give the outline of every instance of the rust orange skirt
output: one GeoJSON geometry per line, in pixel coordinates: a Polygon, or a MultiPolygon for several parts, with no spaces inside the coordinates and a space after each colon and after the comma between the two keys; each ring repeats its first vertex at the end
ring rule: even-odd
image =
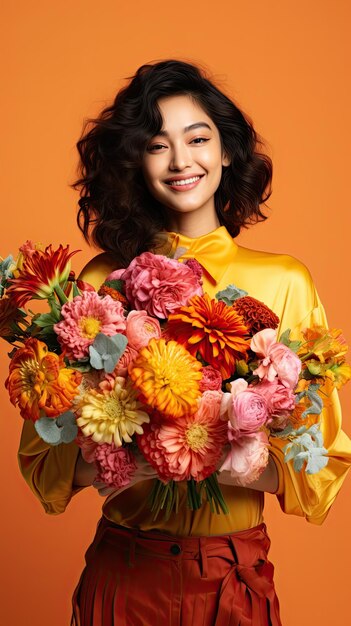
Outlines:
{"type": "Polygon", "coordinates": [[[95,537],[85,556],[86,564],[72,598],[73,610],[71,626],[281,626],[278,601],[273,582],[274,567],[267,558],[270,542],[264,523],[250,529],[226,535],[203,537],[176,537],[156,532],[144,532],[116,525],[102,517],[98,525],[95,537]]]}

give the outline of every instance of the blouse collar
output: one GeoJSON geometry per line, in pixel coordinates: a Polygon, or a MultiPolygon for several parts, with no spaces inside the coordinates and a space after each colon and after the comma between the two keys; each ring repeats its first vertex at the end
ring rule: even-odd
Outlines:
{"type": "Polygon", "coordinates": [[[219,283],[223,276],[229,264],[233,259],[237,253],[238,247],[226,227],[222,225],[214,230],[196,238],[192,238],[182,234],[171,231],[167,231],[172,241],[172,246],[171,253],[173,254],[178,247],[186,250],[176,257],[180,260],[194,258],[199,262],[215,284],[219,283]]]}

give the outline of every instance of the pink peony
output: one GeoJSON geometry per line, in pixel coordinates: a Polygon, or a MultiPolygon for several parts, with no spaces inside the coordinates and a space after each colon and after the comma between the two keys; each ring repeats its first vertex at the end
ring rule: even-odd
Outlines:
{"type": "Polygon", "coordinates": [[[229,426],[228,438],[231,439],[231,449],[226,458],[218,471],[229,471],[236,484],[244,487],[257,480],[268,464],[269,456],[269,452],[268,447],[269,443],[267,435],[262,431],[250,434],[243,435],[238,438],[230,436],[231,427],[229,426]]]}
{"type": "Polygon", "coordinates": [[[298,356],[289,348],[283,344],[276,341],[277,331],[270,328],[266,328],[254,335],[251,340],[250,348],[260,356],[264,357],[259,366],[253,373],[262,379],[273,381],[277,375],[284,386],[294,389],[297,384],[302,365],[298,356]]]}
{"type": "Polygon", "coordinates": [[[222,378],[220,372],[211,366],[205,366],[202,370],[202,378],[199,384],[200,390],[202,392],[209,390],[213,390],[220,391],[222,384],[222,378]]]}
{"type": "Polygon", "coordinates": [[[221,456],[223,447],[227,442],[227,424],[219,419],[221,392],[215,391],[206,391],[200,401],[198,411],[193,415],[158,424],[143,424],[144,434],[137,437],[138,444],[145,457],[157,471],[161,479],[179,481],[193,478],[197,481],[203,480],[214,472],[221,456]]]}
{"type": "Polygon", "coordinates": [[[137,351],[146,346],[152,337],[159,338],[161,335],[161,328],[158,320],[147,315],[146,311],[139,311],[133,310],[128,315],[126,321],[126,335],[130,346],[137,351]]]}
{"type": "Polygon", "coordinates": [[[108,336],[112,336],[119,332],[125,333],[126,325],[122,304],[108,296],[101,298],[96,292],[84,291],[81,296],[77,296],[73,300],[63,305],[61,312],[63,320],[54,325],[54,329],[58,336],[58,340],[62,348],[66,353],[68,360],[78,360],[89,356],[89,347],[93,342],[98,333],[103,333],[108,336]]]}
{"type": "Polygon", "coordinates": [[[117,447],[114,443],[110,444],[105,443],[99,444],[95,450],[95,459],[98,469],[96,480],[98,482],[102,482],[109,486],[113,486],[119,488],[126,486],[131,482],[131,479],[137,468],[134,456],[128,447],[117,447]]]}
{"type": "Polygon", "coordinates": [[[203,291],[200,280],[190,267],[184,263],[161,255],[156,255],[150,252],[145,252],[134,258],[125,271],[117,270],[109,275],[108,280],[118,278],[124,280],[126,296],[132,307],[138,310],[145,310],[147,314],[164,320],[179,307],[187,304],[189,299],[195,295],[202,295],[203,291]]]}

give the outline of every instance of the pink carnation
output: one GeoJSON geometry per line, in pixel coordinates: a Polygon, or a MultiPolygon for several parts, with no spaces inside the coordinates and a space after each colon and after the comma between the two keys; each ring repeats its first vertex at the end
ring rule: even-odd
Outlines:
{"type": "Polygon", "coordinates": [[[152,337],[159,338],[161,335],[161,328],[158,320],[147,315],[146,311],[139,311],[133,310],[128,315],[126,321],[126,335],[130,346],[137,351],[146,346],[152,337]]]}
{"type": "Polygon", "coordinates": [[[134,258],[126,270],[113,272],[107,277],[111,280],[117,277],[125,282],[125,290],[126,296],[132,307],[138,310],[145,310],[147,314],[164,320],[179,307],[187,304],[189,299],[195,295],[203,295],[203,290],[200,281],[189,266],[179,261],[149,252],[145,252],[134,258]]]}
{"type": "Polygon", "coordinates": [[[119,488],[126,486],[131,482],[131,479],[137,468],[134,457],[129,448],[125,447],[117,447],[114,443],[110,444],[99,444],[95,450],[95,459],[98,469],[98,473],[95,481],[102,482],[109,486],[113,486],[119,488]]]}
{"type": "Polygon", "coordinates": [[[137,442],[144,456],[157,471],[161,479],[180,481],[193,478],[197,481],[203,480],[215,471],[224,446],[227,442],[227,424],[219,419],[221,393],[217,391],[206,391],[201,398],[198,410],[194,415],[172,420],[172,422],[166,422],[143,425],[144,434],[137,437],[137,442]]]}
{"type": "Polygon", "coordinates": [[[203,392],[207,390],[216,390],[220,392],[222,384],[222,377],[219,371],[215,369],[211,366],[205,366],[202,370],[202,378],[199,384],[200,391],[203,392]]]}
{"type": "Polygon", "coordinates": [[[110,296],[100,297],[96,292],[84,291],[81,296],[75,297],[73,301],[65,303],[61,310],[61,314],[64,319],[58,323],[54,325],[54,329],[58,336],[58,340],[61,346],[66,352],[68,360],[79,360],[89,355],[89,347],[93,342],[98,333],[103,333],[108,336],[112,336],[119,332],[125,333],[126,325],[122,304],[118,301],[113,300],[110,296]]]}
{"type": "Polygon", "coordinates": [[[255,334],[251,339],[250,348],[263,358],[258,368],[253,372],[262,379],[273,381],[277,375],[284,386],[294,389],[297,384],[302,365],[298,356],[289,348],[280,342],[276,342],[277,331],[270,328],[266,328],[255,334]]]}
{"type": "Polygon", "coordinates": [[[245,487],[250,485],[253,481],[257,480],[268,464],[269,456],[269,452],[268,447],[269,443],[267,435],[262,431],[250,434],[243,435],[237,439],[234,433],[234,438],[230,435],[231,427],[229,424],[228,438],[231,439],[231,449],[226,458],[219,471],[229,471],[231,475],[235,480],[235,484],[245,487]]]}
{"type": "Polygon", "coordinates": [[[187,260],[186,259],[185,264],[189,267],[190,267],[199,280],[202,278],[203,273],[203,269],[201,265],[195,258],[192,258],[187,260]]]}

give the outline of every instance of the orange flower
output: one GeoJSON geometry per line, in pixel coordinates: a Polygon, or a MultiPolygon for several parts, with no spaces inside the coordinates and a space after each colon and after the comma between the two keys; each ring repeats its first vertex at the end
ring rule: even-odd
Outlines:
{"type": "Polygon", "coordinates": [[[318,358],[321,363],[324,363],[330,359],[335,359],[337,362],[344,361],[344,356],[348,349],[346,342],[341,329],[328,329],[320,325],[317,325],[312,328],[306,328],[302,333],[306,343],[302,345],[298,352],[299,357],[311,352],[318,358]]]}
{"type": "Polygon", "coordinates": [[[40,416],[40,411],[43,410],[48,417],[55,417],[66,411],[72,406],[72,402],[78,391],[78,387],[81,381],[81,374],[75,370],[66,368],[62,356],[49,352],[47,346],[42,342],[34,338],[30,338],[25,343],[24,347],[17,350],[10,363],[9,374],[5,384],[9,392],[11,403],[19,406],[22,418],[36,421],[40,416]]]}
{"type": "Polygon", "coordinates": [[[139,398],[145,404],[155,409],[167,417],[181,417],[185,414],[193,414],[198,408],[198,399],[201,394],[199,387],[199,382],[202,377],[202,364],[191,356],[183,346],[174,341],[167,342],[162,338],[152,338],[146,347],[141,349],[138,356],[129,366],[129,374],[135,386],[140,392],[139,398]]]}
{"type": "Polygon", "coordinates": [[[51,243],[44,251],[40,250],[34,250],[30,255],[26,255],[22,267],[14,279],[9,280],[10,286],[7,291],[19,308],[32,299],[45,299],[52,295],[55,288],[59,288],[61,283],[66,282],[69,276],[71,264],[70,259],[77,251],[69,252],[69,245],[64,248],[61,244],[57,250],[52,250],[51,243]]]}
{"type": "Polygon", "coordinates": [[[180,307],[177,313],[171,314],[168,319],[167,332],[176,339],[178,343],[185,345],[188,351],[195,356],[198,352],[205,362],[221,372],[223,379],[229,378],[234,371],[236,359],[247,359],[247,354],[250,344],[250,340],[245,338],[249,332],[243,321],[242,317],[231,307],[227,306],[224,302],[211,299],[207,293],[201,296],[195,296],[190,299],[188,305],[180,307]]]}

